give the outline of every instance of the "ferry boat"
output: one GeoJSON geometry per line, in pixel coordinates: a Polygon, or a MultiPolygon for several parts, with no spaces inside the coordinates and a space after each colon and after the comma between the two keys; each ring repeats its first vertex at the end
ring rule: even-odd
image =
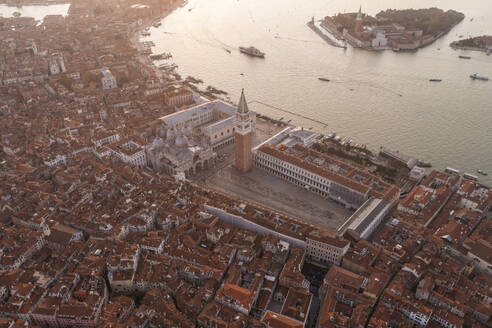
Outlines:
{"type": "Polygon", "coordinates": [[[489,175],[485,172],[479,169],[480,170],[477,170],[478,173],[485,176],[489,175]]]}
{"type": "Polygon", "coordinates": [[[330,82],[330,80],[326,78],[321,77],[317,78],[321,81],[330,82]]]}
{"type": "Polygon", "coordinates": [[[247,47],[239,47],[240,52],[254,57],[264,58],[265,57],[265,53],[262,52],[256,48],[251,46],[252,47],[245,48],[247,47]]]}
{"type": "Polygon", "coordinates": [[[475,74],[470,75],[470,78],[474,80],[488,81],[489,79],[488,77],[484,77],[480,76],[479,75],[475,73],[475,74]]]}
{"type": "Polygon", "coordinates": [[[471,59],[471,57],[470,56],[466,56],[460,55],[459,58],[464,59],[471,59]]]}
{"type": "Polygon", "coordinates": [[[439,79],[429,79],[430,82],[440,82],[443,80],[439,79]]]}

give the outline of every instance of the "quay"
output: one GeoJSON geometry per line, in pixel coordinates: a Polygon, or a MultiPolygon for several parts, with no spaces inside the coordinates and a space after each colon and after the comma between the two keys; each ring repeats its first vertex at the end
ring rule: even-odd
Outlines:
{"type": "Polygon", "coordinates": [[[320,22],[319,23],[320,27],[316,26],[316,23],[313,16],[312,20],[307,23],[308,28],[309,27],[322,38],[331,45],[337,47],[343,48],[347,48],[345,40],[340,39],[338,38],[333,34],[322,26],[320,22]]]}

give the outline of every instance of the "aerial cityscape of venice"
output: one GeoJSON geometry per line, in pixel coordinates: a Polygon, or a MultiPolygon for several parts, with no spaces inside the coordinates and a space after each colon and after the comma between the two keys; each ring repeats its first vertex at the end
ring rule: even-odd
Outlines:
{"type": "Polygon", "coordinates": [[[483,0],[309,0],[0,0],[0,328],[37,327],[47,328],[90,327],[256,328],[415,327],[492,327],[492,81],[492,6],[483,0]]]}

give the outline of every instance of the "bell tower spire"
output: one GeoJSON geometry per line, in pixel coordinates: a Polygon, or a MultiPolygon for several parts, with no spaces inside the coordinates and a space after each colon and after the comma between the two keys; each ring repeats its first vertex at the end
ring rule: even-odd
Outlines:
{"type": "Polygon", "coordinates": [[[363,18],[361,4],[360,7],[356,17],[356,20],[354,30],[356,32],[362,32],[362,20],[363,18]]]}
{"type": "Polygon", "coordinates": [[[240,98],[236,114],[235,131],[235,167],[241,172],[247,172],[252,168],[252,121],[251,116],[244,93],[244,89],[243,88],[240,98]]]}

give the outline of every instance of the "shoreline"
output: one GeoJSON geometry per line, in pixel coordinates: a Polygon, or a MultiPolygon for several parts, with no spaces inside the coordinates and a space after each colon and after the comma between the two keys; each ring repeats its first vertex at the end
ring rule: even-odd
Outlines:
{"type": "Polygon", "coordinates": [[[9,7],[21,8],[24,6],[42,6],[61,5],[71,4],[71,3],[67,1],[55,1],[49,2],[51,1],[46,2],[42,1],[36,2],[38,1],[28,1],[30,2],[20,3],[15,4],[17,3],[0,2],[0,5],[3,5],[9,7]]]}
{"type": "Polygon", "coordinates": [[[452,43],[451,42],[450,47],[455,50],[460,50],[475,51],[482,52],[490,54],[492,51],[488,49],[484,48],[473,47],[465,46],[459,46],[452,43]]]}
{"type": "MultiPolygon", "coordinates": [[[[158,68],[150,58],[151,53],[147,55],[139,54],[138,56],[142,61],[145,64],[155,72],[157,76],[162,78],[165,74],[168,77],[174,77],[176,81],[182,83],[203,97],[209,100],[213,100],[218,99],[234,106],[238,105],[228,97],[223,97],[200,89],[192,82],[187,82],[186,79],[178,79],[172,74],[166,74],[158,68]]],[[[156,22],[160,22],[177,9],[186,5],[188,1],[186,0],[182,0],[177,3],[171,8],[167,10],[160,15],[149,19],[143,22],[141,26],[135,30],[130,39],[131,44],[138,50],[142,50],[142,42],[140,42],[141,32],[150,27],[156,22]]],[[[292,125],[292,123],[279,120],[262,113],[257,112],[257,117],[270,122],[274,124],[278,124],[283,126],[292,125]]],[[[431,42],[425,44],[416,49],[422,48],[429,45],[449,32],[457,25],[463,21],[463,19],[455,24],[448,30],[444,32],[441,32],[439,36],[431,42]]],[[[294,116],[314,121],[314,119],[300,116],[294,113],[289,113],[294,116]]],[[[378,151],[377,147],[373,149],[367,147],[368,150],[377,152],[378,151]]],[[[473,174],[463,170],[462,174],[466,173],[473,174]]],[[[478,181],[486,186],[488,184],[478,181]]],[[[326,136],[326,134],[320,132],[320,134],[326,136]]],[[[371,51],[372,49],[362,49],[371,51]]],[[[480,175],[476,177],[480,180],[480,175]]],[[[204,83],[200,79],[200,83],[204,83]]],[[[308,21],[308,26],[311,28],[308,21]]],[[[401,50],[404,52],[407,50],[401,50]]],[[[285,111],[282,108],[281,111],[285,111]]],[[[472,169],[470,172],[474,172],[472,169]]]]}
{"type": "MultiPolygon", "coordinates": [[[[185,79],[184,80],[178,72],[165,72],[159,69],[150,56],[155,55],[152,51],[148,54],[140,53],[143,49],[143,42],[139,40],[142,36],[142,32],[151,27],[157,22],[161,23],[165,18],[179,8],[181,8],[188,4],[188,0],[182,0],[177,2],[170,8],[160,14],[143,21],[142,25],[137,28],[131,35],[129,39],[130,43],[139,53],[137,58],[145,65],[149,68],[153,70],[156,75],[159,79],[165,78],[172,79],[185,85],[193,91],[205,98],[211,100],[218,99],[235,106],[236,105],[229,98],[221,97],[220,95],[227,95],[227,92],[216,89],[219,93],[216,94],[210,91],[204,90],[200,90],[196,84],[200,84],[204,82],[191,76],[185,79]],[[186,80],[191,77],[191,81],[186,80]],[[195,84],[193,80],[197,81],[195,84]]],[[[173,61],[168,64],[178,67],[173,61]]],[[[209,88],[215,89],[213,86],[209,86],[209,88]]]]}
{"type": "MultiPolygon", "coordinates": [[[[455,27],[464,21],[465,17],[463,14],[463,18],[453,24],[445,30],[442,31],[437,34],[432,36],[427,40],[421,39],[421,44],[414,48],[405,49],[397,48],[389,46],[379,47],[370,47],[358,46],[352,38],[356,40],[360,40],[354,37],[346,37],[339,32],[332,26],[325,24],[321,23],[320,26],[322,28],[328,33],[338,40],[342,39],[343,40],[354,48],[357,48],[368,51],[380,51],[391,50],[395,52],[410,52],[419,50],[424,48],[432,44],[446,35],[455,27]]],[[[331,45],[337,47],[341,47],[337,45],[320,31],[318,29],[314,24],[314,20],[308,22],[307,25],[317,34],[331,45]]],[[[329,17],[331,23],[334,24],[331,17],[329,17]]]]}
{"type": "MultiPolygon", "coordinates": [[[[326,35],[317,27],[313,21],[308,21],[307,26],[317,34],[329,44],[332,46],[347,49],[346,44],[345,46],[341,46],[331,39],[326,35]]],[[[341,42],[345,42],[345,41],[340,39],[331,31],[326,31],[326,32],[331,34],[334,38],[341,42]]],[[[323,25],[322,28],[324,28],[323,25]]]]}
{"type": "Polygon", "coordinates": [[[164,72],[160,70],[154,63],[150,57],[153,53],[148,54],[144,54],[140,53],[143,49],[143,45],[140,39],[142,37],[141,33],[147,29],[152,27],[155,23],[160,22],[165,18],[172,13],[177,9],[186,5],[188,0],[182,0],[176,2],[173,6],[159,14],[155,16],[143,21],[141,25],[134,30],[129,39],[130,43],[139,53],[137,57],[144,64],[154,71],[158,78],[164,78],[164,72]]]}

